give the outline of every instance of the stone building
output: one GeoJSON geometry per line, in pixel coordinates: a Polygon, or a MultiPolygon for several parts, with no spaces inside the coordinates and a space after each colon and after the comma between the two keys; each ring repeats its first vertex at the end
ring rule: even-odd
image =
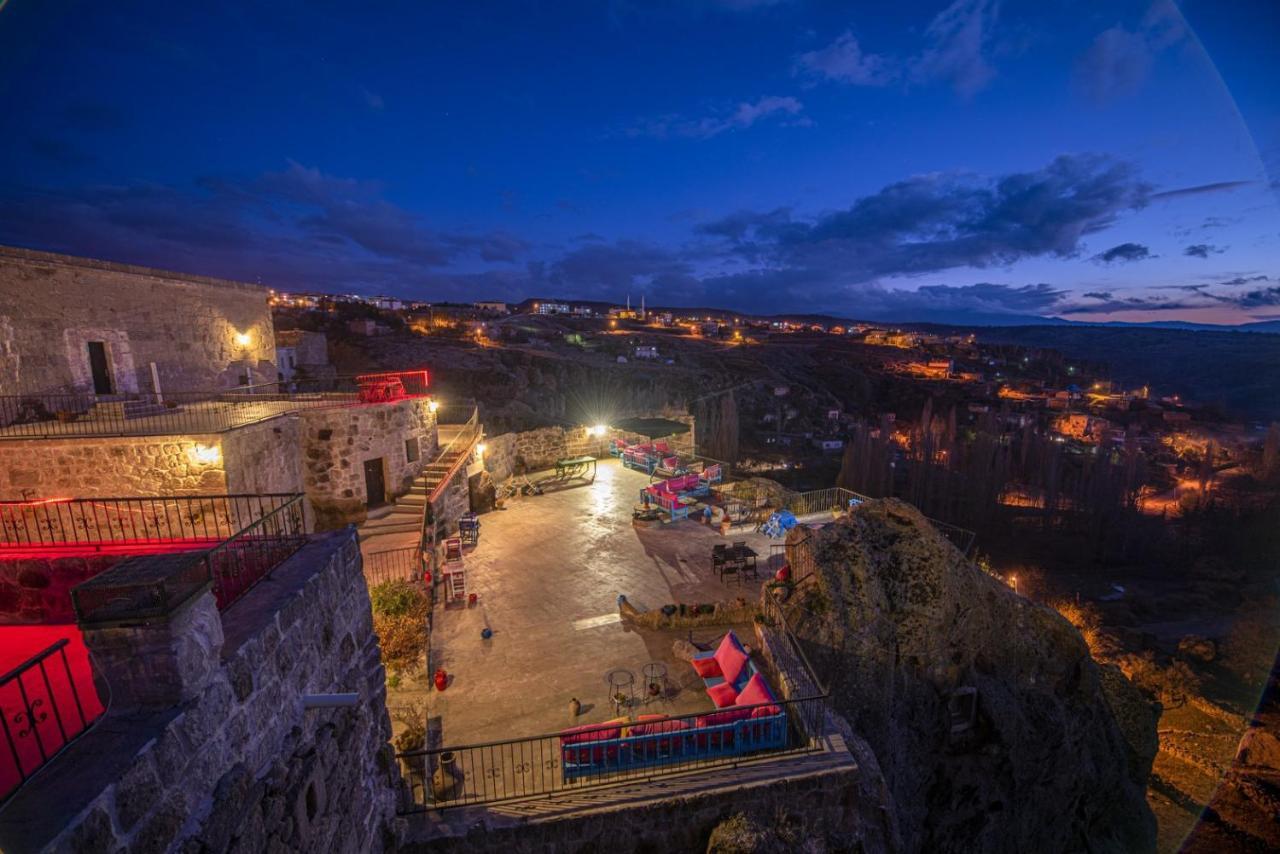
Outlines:
{"type": "Polygon", "coordinates": [[[266,288],[237,282],[0,246],[0,395],[24,392],[86,392],[106,395],[124,392],[201,391],[276,380],[275,346],[266,288]]]}

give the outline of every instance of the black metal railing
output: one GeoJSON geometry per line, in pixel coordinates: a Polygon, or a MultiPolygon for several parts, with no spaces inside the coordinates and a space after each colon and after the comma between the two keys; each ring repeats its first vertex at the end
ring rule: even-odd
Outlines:
{"type": "Polygon", "coordinates": [[[648,780],[700,770],[734,766],[748,760],[770,756],[821,752],[826,695],[801,697],[742,707],[750,716],[728,723],[710,723],[718,711],[669,716],[666,720],[679,722],[642,734],[629,734],[641,722],[624,725],[627,735],[617,723],[560,733],[470,745],[414,750],[397,754],[413,794],[415,811],[554,795],[636,780],[648,780]]]}
{"type": "Polygon", "coordinates": [[[4,744],[0,759],[0,804],[102,715],[103,707],[94,689],[88,667],[81,670],[79,680],[67,656],[68,639],[63,638],[0,677],[0,710],[4,744]]]}
{"type": "MultiPolygon", "coordinates": [[[[769,635],[777,642],[771,650],[775,667],[781,671],[789,682],[793,694],[827,696],[828,691],[788,623],[782,603],[771,595],[765,595],[762,600],[762,614],[766,625],[777,630],[769,635]]],[[[817,583],[817,577],[810,572],[795,582],[791,595],[803,592],[804,588],[817,583]]]]}
{"type": "Polygon", "coordinates": [[[421,549],[417,547],[411,546],[368,553],[363,556],[363,570],[368,587],[394,582],[406,582],[425,583],[425,566],[421,549]]]}
{"type": "Polygon", "coordinates": [[[105,548],[189,543],[206,546],[225,540],[295,499],[295,494],[141,497],[68,499],[45,499],[22,501],[0,501],[0,557],[5,551],[80,546],[101,550],[105,548]]]}
{"type": "Polygon", "coordinates": [[[298,494],[288,501],[199,557],[208,565],[219,610],[226,610],[285,560],[301,549],[307,539],[304,496],[298,494]]]}
{"type": "Polygon", "coordinates": [[[0,396],[0,440],[65,437],[99,437],[220,433],[305,409],[339,407],[423,397],[427,394],[427,372],[419,370],[381,373],[313,380],[291,380],[207,391],[128,391],[103,395],[85,392],[41,392],[0,396]]]}

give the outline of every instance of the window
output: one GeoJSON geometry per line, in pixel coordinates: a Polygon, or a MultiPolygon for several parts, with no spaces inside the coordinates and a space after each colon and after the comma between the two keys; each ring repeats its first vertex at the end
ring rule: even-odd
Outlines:
{"type": "Polygon", "coordinates": [[[420,455],[419,437],[414,437],[405,441],[405,447],[406,461],[413,462],[418,460],[420,455]]]}

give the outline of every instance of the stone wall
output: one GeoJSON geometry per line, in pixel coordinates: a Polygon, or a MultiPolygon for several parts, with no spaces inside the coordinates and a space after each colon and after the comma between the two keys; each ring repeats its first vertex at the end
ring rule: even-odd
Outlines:
{"type": "Polygon", "coordinates": [[[298,416],[277,418],[229,431],[221,435],[227,489],[230,494],[254,494],[295,493],[303,491],[303,471],[301,446],[303,427],[298,416]]]}
{"type": "Polygon", "coordinates": [[[157,437],[91,438],[0,441],[0,499],[67,497],[109,497],[175,494],[223,494],[227,492],[227,476],[224,467],[225,456],[219,452],[214,459],[197,452],[197,448],[221,448],[222,434],[157,437]]]}
{"type": "Polygon", "coordinates": [[[610,788],[597,791],[593,808],[582,806],[589,798],[579,797],[572,806],[557,802],[544,809],[493,811],[486,816],[464,809],[410,816],[408,837],[399,850],[416,854],[486,854],[554,854],[589,851],[632,852],[705,852],[712,833],[720,823],[741,812],[770,820],[803,822],[805,836],[830,841],[830,847],[811,849],[859,851],[874,854],[897,850],[883,832],[876,805],[863,803],[858,798],[859,769],[848,761],[831,768],[815,762],[812,772],[795,762],[779,769],[777,778],[738,776],[724,769],[707,771],[699,786],[670,785],[681,793],[644,799],[610,788]],[[716,776],[726,777],[718,786],[716,776]]]}
{"type": "Polygon", "coordinates": [[[0,816],[0,849],[18,851],[382,851],[395,846],[395,806],[401,784],[389,743],[391,729],[385,702],[385,680],[355,533],[349,529],[317,537],[218,619],[209,592],[187,601],[169,620],[174,632],[196,632],[177,662],[188,680],[201,669],[188,662],[203,655],[213,664],[187,700],[174,707],[146,707],[150,686],[161,681],[150,672],[170,649],[144,639],[158,627],[85,629],[85,639],[114,686],[108,715],[14,795],[0,816]],[[357,692],[356,707],[303,710],[304,694],[357,692]],[[125,674],[104,658],[135,660],[125,674]],[[130,708],[123,698],[134,698],[143,705],[130,708]]]}
{"type": "Polygon", "coordinates": [[[60,255],[0,247],[0,394],[43,391],[93,391],[86,343],[105,342],[115,391],[153,391],[150,364],[156,363],[162,391],[218,389],[237,385],[245,373],[254,383],[276,380],[273,330],[265,287],[60,255]],[[244,344],[236,336],[248,335],[244,344]]]}
{"type": "MultiPolygon", "coordinates": [[[[580,456],[605,457],[608,453],[609,442],[612,438],[621,437],[632,443],[641,443],[649,441],[647,437],[610,429],[604,436],[593,436],[589,426],[565,427],[558,426],[505,434],[486,438],[485,468],[495,482],[503,482],[515,472],[518,462],[523,462],[526,471],[532,472],[552,468],[558,459],[580,456]]],[[[692,453],[694,446],[695,419],[689,415],[662,413],[663,417],[689,424],[692,429],[689,433],[671,440],[676,451],[692,453]]]]}
{"type": "Polygon", "coordinates": [[[365,461],[381,458],[388,497],[406,492],[423,468],[437,453],[436,419],[424,398],[413,398],[390,404],[360,405],[342,408],[308,410],[301,413],[303,450],[303,484],[316,515],[317,527],[326,528],[364,519],[367,496],[364,468],[365,461]],[[412,438],[419,440],[419,454],[416,462],[407,459],[405,442],[412,438]]]}
{"type": "Polygon", "coordinates": [[[0,625],[68,624],[76,621],[70,595],[72,587],[99,574],[120,561],[122,557],[118,555],[92,555],[86,556],[46,558],[34,557],[0,560],[0,625]]]}

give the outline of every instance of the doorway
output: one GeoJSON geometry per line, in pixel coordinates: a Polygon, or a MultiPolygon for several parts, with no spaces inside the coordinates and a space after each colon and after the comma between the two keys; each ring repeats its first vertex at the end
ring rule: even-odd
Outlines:
{"type": "Polygon", "coordinates": [[[366,505],[370,509],[386,504],[386,493],[383,458],[379,457],[364,462],[364,472],[367,498],[366,505]]]}
{"type": "Polygon", "coordinates": [[[88,341],[87,346],[90,370],[95,394],[108,395],[113,393],[112,381],[106,343],[101,341],[88,341]]]}

